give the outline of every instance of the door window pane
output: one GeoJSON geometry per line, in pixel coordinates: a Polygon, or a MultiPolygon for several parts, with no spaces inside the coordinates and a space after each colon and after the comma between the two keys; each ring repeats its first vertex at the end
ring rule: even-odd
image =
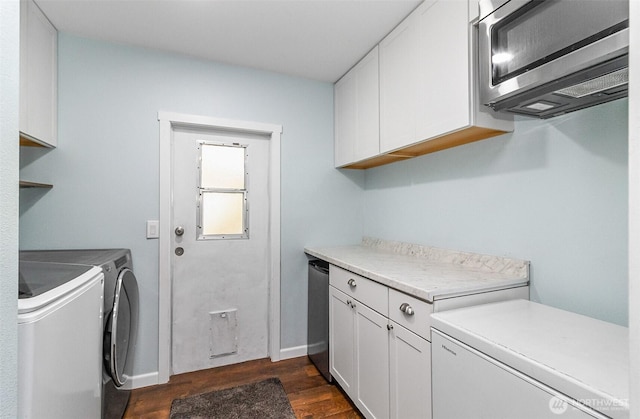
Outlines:
{"type": "Polygon", "coordinates": [[[245,189],[245,147],[206,144],[201,144],[201,188],[234,189],[245,189]]]}
{"type": "Polygon", "coordinates": [[[206,236],[211,235],[240,235],[244,234],[244,204],[245,198],[243,192],[202,192],[202,234],[206,236]]]}
{"type": "Polygon", "coordinates": [[[217,239],[237,239],[248,238],[247,171],[246,163],[247,157],[247,146],[236,144],[218,144],[201,141],[197,144],[200,150],[199,159],[198,213],[198,240],[217,239]]]}

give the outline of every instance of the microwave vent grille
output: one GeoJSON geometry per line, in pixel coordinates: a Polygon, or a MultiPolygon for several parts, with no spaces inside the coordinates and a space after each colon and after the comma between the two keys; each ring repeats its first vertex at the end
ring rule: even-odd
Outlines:
{"type": "Polygon", "coordinates": [[[555,91],[554,93],[575,98],[580,98],[620,86],[624,85],[628,83],[628,67],[626,67],[621,69],[580,83],[566,88],[555,91]]]}

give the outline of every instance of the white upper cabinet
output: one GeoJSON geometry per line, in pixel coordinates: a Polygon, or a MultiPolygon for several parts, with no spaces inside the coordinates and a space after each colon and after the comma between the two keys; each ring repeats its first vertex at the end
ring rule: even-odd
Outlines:
{"type": "MultiPolygon", "coordinates": [[[[475,46],[477,29],[469,22],[477,17],[477,0],[464,1],[426,0],[379,43],[379,151],[376,155],[363,158],[344,158],[335,166],[363,169],[397,161],[491,137],[513,130],[513,118],[508,115],[493,114],[490,110],[486,110],[477,102],[476,59],[475,46]]],[[[339,120],[348,116],[336,104],[336,154],[348,146],[343,143],[341,130],[347,122],[339,120]]]]}
{"type": "Polygon", "coordinates": [[[334,88],[335,106],[335,166],[340,167],[375,156],[380,153],[379,142],[379,99],[378,76],[378,47],[376,47],[344,76],[337,82],[334,88]]]}
{"type": "Polygon", "coordinates": [[[433,138],[471,125],[470,104],[470,85],[469,32],[470,28],[467,18],[468,8],[465,1],[440,1],[422,5],[416,12],[415,22],[418,39],[416,51],[418,76],[413,91],[416,96],[416,118],[412,122],[415,127],[415,136],[401,142],[396,141],[383,151],[387,151],[425,139],[433,138]]]}
{"type": "Polygon", "coordinates": [[[21,18],[20,49],[20,130],[21,140],[31,141],[41,145],[56,147],[57,143],[57,31],[38,7],[32,0],[21,0],[20,7],[21,18]]]}
{"type": "Polygon", "coordinates": [[[416,55],[418,39],[418,34],[415,14],[412,14],[380,43],[380,145],[383,152],[414,141],[415,136],[416,104],[416,86],[418,82],[418,56],[416,55]]]}

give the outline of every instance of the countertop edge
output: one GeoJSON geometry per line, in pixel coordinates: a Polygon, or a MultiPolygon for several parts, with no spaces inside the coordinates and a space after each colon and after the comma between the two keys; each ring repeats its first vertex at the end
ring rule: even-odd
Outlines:
{"type": "Polygon", "coordinates": [[[529,280],[528,273],[528,261],[522,261],[527,267],[525,276],[517,277],[511,279],[497,280],[490,285],[485,284],[473,286],[457,286],[449,288],[441,288],[431,291],[424,290],[378,273],[344,261],[344,260],[334,257],[313,248],[305,247],[304,251],[307,255],[321,259],[331,264],[367,278],[430,303],[439,300],[464,295],[468,295],[511,288],[528,285],[529,280]]]}

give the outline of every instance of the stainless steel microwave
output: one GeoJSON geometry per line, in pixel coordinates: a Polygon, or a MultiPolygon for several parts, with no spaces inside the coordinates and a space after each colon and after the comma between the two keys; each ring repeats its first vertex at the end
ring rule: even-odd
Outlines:
{"type": "Polygon", "coordinates": [[[480,101],[497,111],[503,111],[543,118],[548,118],[627,96],[628,86],[629,7],[628,0],[480,0],[479,36],[478,40],[480,101]]]}

